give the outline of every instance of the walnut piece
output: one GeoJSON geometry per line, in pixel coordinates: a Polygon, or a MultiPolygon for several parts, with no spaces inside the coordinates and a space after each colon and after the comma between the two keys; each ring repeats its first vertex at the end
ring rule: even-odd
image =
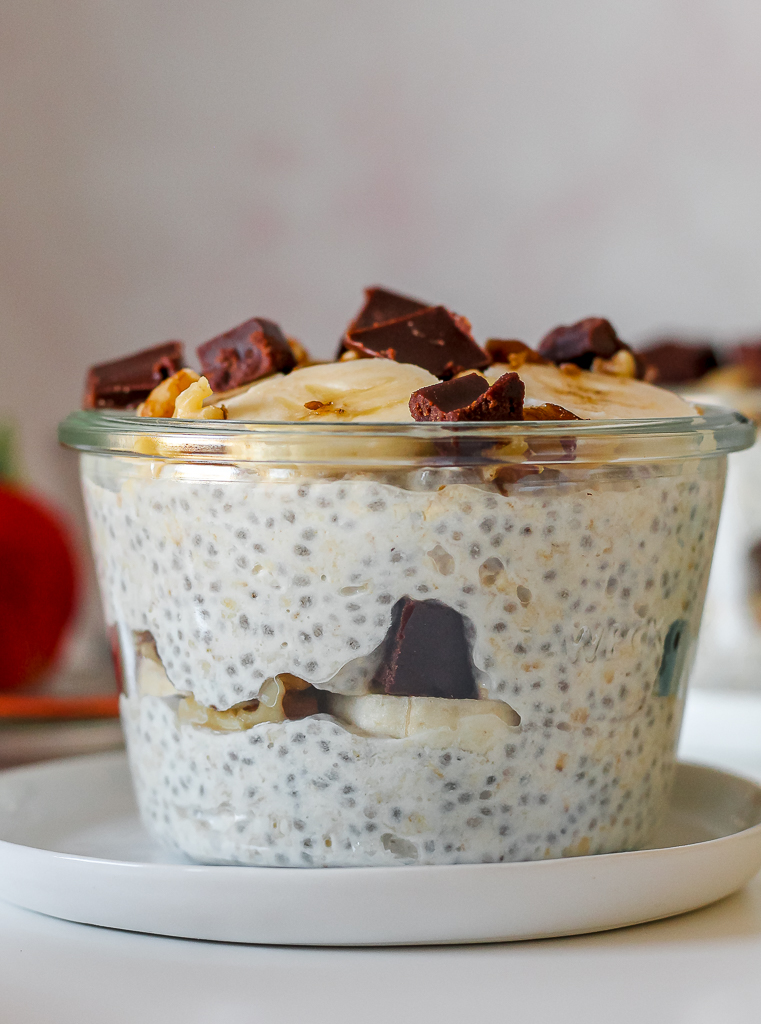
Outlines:
{"type": "Polygon", "coordinates": [[[212,390],[206,378],[202,376],[180,394],[175,401],[174,417],[188,419],[226,419],[226,412],[224,407],[203,405],[204,399],[212,395],[212,390]]]}
{"type": "Polygon", "coordinates": [[[636,378],[637,372],[637,365],[634,355],[627,349],[621,349],[608,359],[597,357],[592,362],[592,371],[620,377],[636,378]]]}
{"type": "Polygon", "coordinates": [[[150,417],[172,417],[175,410],[175,404],[177,397],[191,385],[199,380],[199,375],[193,370],[189,368],[183,368],[164,380],[151,391],[146,399],[138,408],[137,412],[139,416],[150,417]]]}

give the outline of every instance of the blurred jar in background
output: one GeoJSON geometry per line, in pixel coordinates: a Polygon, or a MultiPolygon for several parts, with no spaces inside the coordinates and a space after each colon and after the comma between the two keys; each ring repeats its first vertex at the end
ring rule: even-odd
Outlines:
{"type": "MultiPolygon", "coordinates": [[[[761,442],[760,438],[753,447],[730,456],[724,499],[691,685],[709,688],[761,689],[761,442]]],[[[674,387],[693,402],[726,406],[738,410],[761,426],[761,340],[741,345],[722,352],[703,342],[666,338],[639,353],[647,368],[647,378],[662,385],[674,387]]]]}

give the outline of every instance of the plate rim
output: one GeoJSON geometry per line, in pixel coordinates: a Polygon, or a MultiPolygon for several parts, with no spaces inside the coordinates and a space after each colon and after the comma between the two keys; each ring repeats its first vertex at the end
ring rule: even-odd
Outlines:
{"type": "MultiPolygon", "coordinates": [[[[0,839],[0,900],[46,916],[109,929],[182,939],[262,945],[320,947],[382,947],[498,943],[587,934],[647,923],[693,911],[731,895],[748,883],[761,867],[761,821],[747,828],[698,842],[654,849],[536,861],[437,865],[380,866],[374,870],[356,867],[327,871],[321,868],[263,869],[248,866],[126,860],[57,851],[0,839]],[[218,899],[229,895],[232,885],[237,896],[233,907],[218,899]],[[229,908],[221,917],[216,908],[221,905],[229,908]]],[[[760,782],[706,765],[678,762],[711,787],[709,799],[694,804],[696,820],[711,821],[712,807],[722,800],[722,784],[739,784],[737,811],[741,817],[744,796],[757,816],[760,782]]],[[[70,775],[107,766],[121,774],[101,779],[101,785],[128,785],[126,754],[114,751],[66,759],[70,775]]],[[[108,818],[108,804],[93,802],[94,810],[77,823],[82,827],[126,820],[121,814],[108,818]]],[[[8,769],[14,774],[45,776],[56,761],[8,769]]],[[[54,796],[68,793],[65,778],[54,796]]],[[[683,808],[690,815],[689,783],[683,808]]],[[[68,818],[65,801],[58,822],[68,818]]],[[[721,828],[733,825],[731,811],[721,828]]],[[[130,803],[128,813],[134,821],[135,807],[130,803]]]]}

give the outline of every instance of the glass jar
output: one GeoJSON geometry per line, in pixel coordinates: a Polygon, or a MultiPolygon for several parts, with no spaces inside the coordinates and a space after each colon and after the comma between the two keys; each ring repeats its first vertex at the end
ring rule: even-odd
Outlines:
{"type": "Polygon", "coordinates": [[[303,867],[516,861],[633,849],[645,845],[668,799],[687,677],[692,664],[724,484],[727,453],[751,445],[755,428],[737,413],[711,408],[701,416],[656,420],[437,424],[273,423],[147,419],[111,412],[74,413],[61,425],[61,441],[81,452],[82,481],[105,612],[119,662],[123,721],[137,797],[144,820],[153,834],[199,862],[303,867]]]}
{"type": "MultiPolygon", "coordinates": [[[[761,689],[761,442],[757,440],[753,446],[729,458],[725,494],[708,588],[696,662],[692,678],[694,685],[707,688],[761,689]]],[[[761,389],[709,391],[683,391],[684,397],[694,401],[720,402],[739,410],[756,424],[761,423],[761,389]]]]}

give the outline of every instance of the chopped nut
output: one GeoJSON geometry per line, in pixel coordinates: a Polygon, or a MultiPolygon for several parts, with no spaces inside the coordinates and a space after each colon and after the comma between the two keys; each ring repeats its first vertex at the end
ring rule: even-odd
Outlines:
{"type": "Polygon", "coordinates": [[[297,339],[287,336],[286,339],[296,361],[295,369],[311,365],[315,362],[308,351],[297,339]]]}
{"type": "Polygon", "coordinates": [[[635,358],[631,351],[625,349],[621,349],[608,359],[597,357],[593,360],[591,370],[595,372],[603,373],[614,376],[634,378],[637,374],[637,367],[635,358]]]}
{"type": "Polygon", "coordinates": [[[574,363],[561,363],[559,366],[560,371],[569,376],[576,376],[581,374],[581,368],[574,363]]]}
{"type": "Polygon", "coordinates": [[[139,416],[150,417],[172,417],[175,410],[175,404],[177,397],[191,385],[199,380],[199,376],[194,370],[184,367],[163,381],[152,390],[146,399],[138,408],[137,412],[139,416]]]}
{"type": "Polygon", "coordinates": [[[183,698],[178,705],[178,717],[181,722],[221,732],[245,731],[263,722],[281,722],[288,718],[296,719],[317,713],[316,693],[310,685],[297,677],[285,673],[268,679],[263,683],[257,699],[249,700],[225,710],[219,710],[213,707],[200,704],[191,696],[183,698]]]}
{"type": "Polygon", "coordinates": [[[505,363],[513,370],[518,370],[525,362],[543,364],[547,361],[523,342],[513,339],[490,339],[486,344],[486,350],[494,363],[505,363]]]}
{"type": "Polygon", "coordinates": [[[212,394],[212,390],[206,378],[202,376],[179,395],[175,401],[174,417],[190,419],[226,419],[226,413],[224,407],[209,406],[203,407],[203,400],[212,394]]]}

